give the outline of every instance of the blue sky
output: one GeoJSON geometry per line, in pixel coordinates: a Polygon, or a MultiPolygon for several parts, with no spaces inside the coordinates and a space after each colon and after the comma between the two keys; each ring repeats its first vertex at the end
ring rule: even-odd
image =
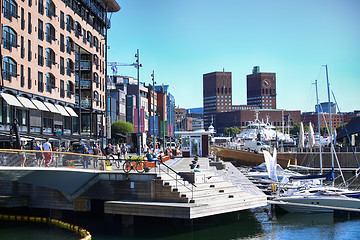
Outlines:
{"type": "MultiPolygon", "coordinates": [[[[275,72],[277,77],[277,105],[278,109],[313,111],[316,102],[314,81],[318,78],[320,101],[327,101],[325,69],[322,65],[328,65],[330,83],[341,111],[360,110],[360,0],[304,0],[300,1],[256,0],[226,0],[220,1],[202,0],[116,0],[122,9],[111,16],[112,27],[108,32],[108,62],[134,63],[136,50],[140,49],[140,61],[143,65],[140,72],[140,82],[151,83],[151,72],[154,70],[157,83],[171,85],[170,91],[175,97],[176,105],[187,108],[202,107],[202,74],[224,70],[232,73],[233,95],[233,104],[246,104],[246,75],[251,73],[253,66],[260,66],[261,72],[275,72]]],[[[118,74],[136,77],[136,69],[132,67],[118,67],[118,74]]]]}

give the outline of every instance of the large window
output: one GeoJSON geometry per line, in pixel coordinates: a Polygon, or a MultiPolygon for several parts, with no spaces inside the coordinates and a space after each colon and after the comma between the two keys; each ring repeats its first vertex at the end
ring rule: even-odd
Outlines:
{"type": "Polygon", "coordinates": [[[65,97],[64,80],[60,80],[60,97],[63,98],[65,97]]]}
{"type": "Polygon", "coordinates": [[[67,31],[72,32],[70,31],[74,29],[74,22],[73,18],[69,15],[66,15],[66,27],[67,31]]]}
{"type": "Polygon", "coordinates": [[[7,80],[11,81],[12,76],[13,77],[17,77],[17,64],[12,58],[8,57],[4,57],[3,60],[3,76],[5,80],[7,80]]]}
{"type": "Polygon", "coordinates": [[[49,73],[47,73],[46,76],[46,91],[50,93],[51,93],[53,88],[56,88],[55,83],[55,78],[53,74],[49,73]]]}
{"type": "Polygon", "coordinates": [[[76,21],[75,24],[75,35],[78,39],[80,35],[81,36],[82,36],[81,32],[82,34],[82,28],[80,23],[76,21]]]}
{"type": "Polygon", "coordinates": [[[65,29],[65,25],[64,12],[60,11],[60,27],[61,29],[65,29]]]}
{"type": "Polygon", "coordinates": [[[68,58],[66,61],[66,71],[68,76],[71,76],[71,73],[75,72],[74,71],[74,64],[72,60],[68,58]]]}
{"type": "Polygon", "coordinates": [[[46,26],[46,41],[50,43],[53,43],[51,42],[56,40],[55,35],[55,28],[49,23],[47,23],[46,26]]]}
{"type": "Polygon", "coordinates": [[[38,11],[42,16],[44,13],[44,9],[43,0],[39,0],[38,3],[38,11]]]}
{"type": "Polygon", "coordinates": [[[70,79],[68,82],[67,80],[67,97],[70,98],[71,98],[72,94],[74,94],[74,85],[72,81],[71,83],[70,79]]]}
{"type": "Polygon", "coordinates": [[[3,44],[5,49],[11,50],[12,47],[16,47],[17,49],[17,34],[11,27],[5,26],[3,29],[4,39],[3,44]]]}
{"type": "Polygon", "coordinates": [[[62,75],[66,74],[65,73],[64,58],[62,57],[60,57],[60,74],[62,75]]]}
{"type": "Polygon", "coordinates": [[[55,11],[55,7],[54,3],[50,0],[47,0],[46,5],[46,15],[50,18],[52,18],[54,15],[54,17],[56,16],[55,11]]]}
{"type": "Polygon", "coordinates": [[[46,51],[46,66],[50,68],[51,68],[53,67],[51,66],[56,64],[55,59],[55,53],[51,48],[47,48],[46,51]]]}
{"type": "Polygon", "coordinates": [[[11,17],[17,18],[18,14],[17,13],[17,5],[15,1],[11,0],[4,0],[4,14],[5,18],[9,19],[10,20],[13,18],[11,17]]]}

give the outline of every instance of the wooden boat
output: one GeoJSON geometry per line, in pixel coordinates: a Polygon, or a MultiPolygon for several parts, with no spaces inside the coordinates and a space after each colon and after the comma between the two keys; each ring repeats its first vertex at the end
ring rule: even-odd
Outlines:
{"type": "MultiPolygon", "coordinates": [[[[237,165],[256,166],[264,162],[264,157],[263,153],[255,153],[250,151],[238,150],[233,149],[224,147],[216,146],[211,146],[210,148],[214,153],[215,155],[225,161],[235,161],[237,165]]],[[[286,168],[290,164],[295,164],[295,158],[288,154],[284,155],[278,153],[277,158],[277,162],[281,167],[286,168]]]]}

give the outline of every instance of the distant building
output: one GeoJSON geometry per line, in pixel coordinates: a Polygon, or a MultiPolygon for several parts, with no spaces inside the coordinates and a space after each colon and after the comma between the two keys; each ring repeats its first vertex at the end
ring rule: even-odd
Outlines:
{"type": "Polygon", "coordinates": [[[186,109],[186,113],[190,113],[203,114],[204,110],[202,107],[197,107],[199,108],[190,108],[186,109]]]}
{"type": "Polygon", "coordinates": [[[204,127],[207,128],[210,126],[212,117],[214,120],[216,113],[220,112],[224,112],[231,111],[230,107],[232,104],[232,77],[231,72],[226,72],[216,72],[208,73],[203,75],[203,101],[204,127]]]}
{"type": "MultiPolygon", "coordinates": [[[[316,114],[318,112],[322,113],[322,112],[326,113],[330,113],[329,107],[329,103],[328,102],[325,102],[321,103],[319,105],[315,105],[315,110],[316,114]]],[[[336,107],[335,103],[331,102],[330,101],[330,106],[331,112],[332,114],[337,113],[336,108],[336,107]]]]}
{"type": "Polygon", "coordinates": [[[281,130],[284,125],[284,128],[291,127],[293,126],[295,122],[300,122],[301,118],[301,111],[274,110],[270,109],[263,109],[261,110],[239,110],[231,112],[217,113],[216,117],[217,127],[217,132],[222,133],[226,127],[233,127],[235,126],[241,129],[245,129],[249,123],[255,121],[256,111],[260,112],[259,113],[259,120],[261,121],[268,122],[274,126],[280,128],[281,130]]]}
{"type": "Polygon", "coordinates": [[[247,75],[247,105],[256,105],[263,109],[276,109],[276,73],[260,73],[260,69],[257,65],[253,70],[253,74],[247,75]]]}

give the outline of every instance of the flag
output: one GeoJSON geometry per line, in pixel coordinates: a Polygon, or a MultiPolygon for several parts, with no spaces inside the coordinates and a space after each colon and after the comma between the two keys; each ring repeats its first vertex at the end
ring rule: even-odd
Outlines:
{"type": "Polygon", "coordinates": [[[117,67],[114,65],[113,64],[111,68],[114,74],[118,73],[117,72],[117,67]]]}

